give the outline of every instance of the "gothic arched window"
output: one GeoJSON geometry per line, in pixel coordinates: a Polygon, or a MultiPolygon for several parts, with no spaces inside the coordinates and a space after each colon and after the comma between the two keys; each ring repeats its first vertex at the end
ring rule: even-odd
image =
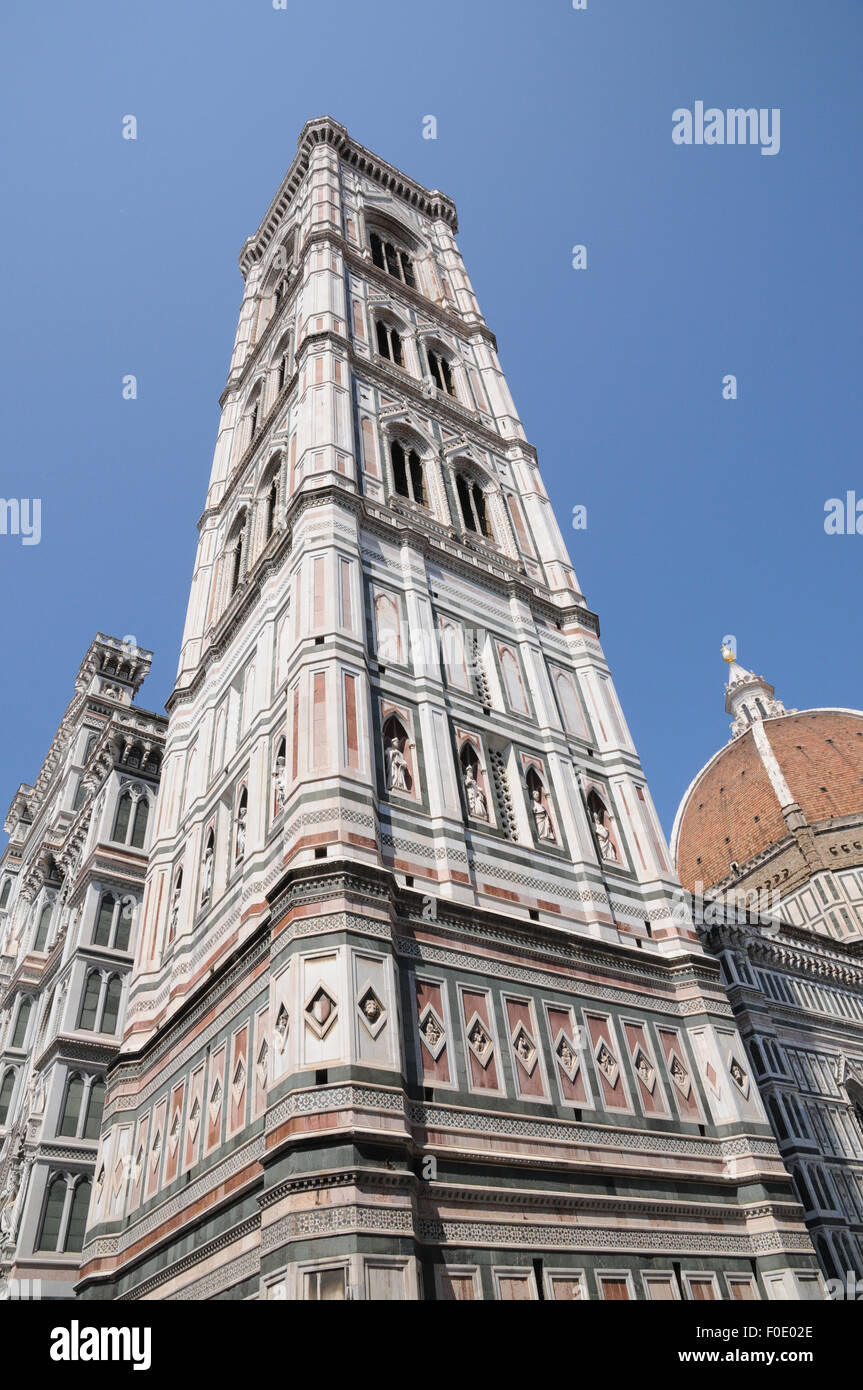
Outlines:
{"type": "Polygon", "coordinates": [[[49,902],[44,904],[41,911],[37,928],[34,940],[34,950],[40,952],[44,952],[46,948],[53,909],[53,904],[49,902]]]}
{"type": "Polygon", "coordinates": [[[290,334],[285,334],[279,343],[274,354],[273,360],[277,367],[277,387],[279,394],[283,389],[288,376],[290,360],[290,334]]]}
{"type": "Polygon", "coordinates": [[[249,443],[256,437],[262,420],[263,406],[263,393],[262,384],[259,384],[253,392],[249,399],[247,410],[250,423],[249,438],[249,443]]]}
{"type": "Polygon", "coordinates": [[[246,513],[244,509],[240,514],[234,526],[228,546],[229,566],[229,595],[233,595],[237,589],[243,574],[245,554],[245,544],[247,524],[246,513]]]}
{"type": "Polygon", "coordinates": [[[91,1140],[98,1139],[106,1091],[106,1085],[104,1080],[99,1078],[92,1085],[88,1101],[82,1138],[91,1140]]]}
{"type": "Polygon", "coordinates": [[[459,473],[456,480],[456,484],[463,524],[465,529],[490,539],[492,538],[487,516],[484,492],[477,482],[459,473]]]}
{"type": "Polygon", "coordinates": [[[84,1078],[78,1074],[73,1074],[69,1079],[66,1090],[63,1109],[59,1131],[59,1135],[65,1137],[78,1137],[78,1130],[85,1085],[84,1078]]]}
{"type": "Polygon", "coordinates": [[[64,1253],[77,1253],[82,1250],[90,1201],[91,1183],[88,1178],[81,1178],[77,1183],[74,1190],[66,1233],[62,1248],[64,1253]]]}
{"type": "Polygon", "coordinates": [[[66,1203],[67,1185],[65,1175],[57,1174],[49,1181],[36,1248],[42,1251],[57,1252],[66,1203]]]}
{"type": "Polygon", "coordinates": [[[375,326],[377,346],[379,355],[400,367],[404,368],[404,355],[401,335],[395,326],[384,320],[378,319],[375,326]]]}
{"type": "Polygon", "coordinates": [[[455,390],[454,381],[450,361],[442,353],[434,349],[430,349],[427,354],[430,372],[439,390],[453,397],[457,394],[455,390]]]}
{"type": "Polygon", "coordinates": [[[87,975],[77,1028],[84,1031],[98,1031],[96,1027],[101,997],[102,983],[100,972],[92,969],[87,975]]]}
{"type": "Polygon", "coordinates": [[[11,889],[11,879],[7,877],[4,881],[2,887],[0,890],[0,910],[5,909],[8,903],[11,889]]]}
{"type": "Polygon", "coordinates": [[[30,997],[23,997],[20,1003],[11,1042],[11,1047],[24,1048],[28,1029],[28,1025],[33,1002],[30,997]]]}
{"type": "Polygon", "coordinates": [[[400,441],[394,440],[391,445],[391,455],[394,489],[397,494],[423,506],[427,506],[424,476],[422,462],[416,450],[411,447],[405,448],[400,441]]]}
{"type": "Polygon", "coordinates": [[[149,802],[145,793],[141,792],[134,797],[131,788],[127,788],[119,798],[112,839],[117,842],[129,845],[134,848],[144,848],[149,814],[149,802]]]}
{"type": "Polygon", "coordinates": [[[412,259],[407,251],[373,230],[370,234],[370,244],[373,264],[410,287],[415,289],[416,283],[412,259]]]}
{"type": "Polygon", "coordinates": [[[16,1078],[16,1071],[12,1068],[7,1068],[0,1086],[0,1125],[6,1125],[16,1078]]]}
{"type": "Polygon", "coordinates": [[[99,907],[93,939],[94,944],[104,946],[110,946],[116,900],[112,892],[103,894],[99,907]]]}
{"type": "Polygon", "coordinates": [[[112,1034],[116,1032],[122,994],[122,982],[119,976],[114,975],[109,981],[105,996],[105,1000],[100,1027],[98,1031],[112,1034]]]}

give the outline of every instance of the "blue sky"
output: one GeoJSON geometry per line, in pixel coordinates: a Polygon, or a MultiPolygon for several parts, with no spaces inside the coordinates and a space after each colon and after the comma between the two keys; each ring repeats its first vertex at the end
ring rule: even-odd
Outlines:
{"type": "Polygon", "coordinates": [[[863,486],[859,455],[861,290],[859,152],[863,13],[857,0],[722,0],[590,0],[582,13],[565,0],[318,1],[274,11],[271,0],[91,0],[86,6],[7,0],[1,23],[4,190],[2,308],[3,449],[0,496],[42,498],[42,544],[0,535],[0,802],[37,773],[93,633],[131,634],[157,654],[140,703],[159,710],[171,690],[208,473],[241,292],[237,255],[277,189],[307,118],[331,113],[360,141],[459,205],[462,250],[563,528],[577,503],[588,506],[588,530],[566,533],[666,830],[691,777],[726,738],[719,639],[736,633],[742,662],[766,674],[788,706],[861,705],[860,577],[863,537],[824,535],[824,501],[863,486]],[[771,158],[750,147],[679,147],[671,142],[672,110],[694,104],[781,108],[781,153],[771,158]],[[573,244],[588,246],[588,270],[571,269],[573,244]],[[121,399],[123,374],[138,376],[138,400],[121,399]],[[724,374],[738,376],[739,399],[722,401],[724,374]],[[138,141],[120,138],[125,114],[138,118],[138,141]],[[422,140],[422,118],[437,116],[438,140],[422,140]]]}

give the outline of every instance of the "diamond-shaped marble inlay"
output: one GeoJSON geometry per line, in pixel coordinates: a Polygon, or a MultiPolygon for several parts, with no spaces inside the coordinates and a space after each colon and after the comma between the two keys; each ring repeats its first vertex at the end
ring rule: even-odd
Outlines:
{"type": "Polygon", "coordinates": [[[370,983],[366,983],[358,996],[358,1008],[361,1020],[369,1033],[375,1039],[386,1023],[386,1010],[370,983]]]}
{"type": "Polygon", "coordinates": [[[290,1021],[288,1011],[284,1002],[282,1002],[278,1011],[275,1024],[275,1031],[278,1042],[279,1050],[284,1052],[287,1042],[290,1021]]]}
{"type": "Polygon", "coordinates": [[[338,1010],[337,1002],[321,981],[308,997],[305,1008],[305,1016],[307,1024],[320,1039],[324,1038],[335,1022],[338,1010]]]}
{"type": "Polygon", "coordinates": [[[211,1091],[209,1106],[209,1114],[211,1126],[215,1123],[221,1108],[223,1092],[221,1084],[217,1076],[211,1091]]]}
{"type": "Polygon", "coordinates": [[[245,1089],[246,1081],[246,1067],[242,1055],[237,1061],[232,1080],[232,1097],[235,1105],[239,1104],[245,1089]]]}
{"type": "Polygon", "coordinates": [[[719,1098],[721,1094],[718,1075],[709,1060],[705,1065],[705,1075],[708,1082],[715,1095],[719,1098]]]}
{"type": "Polygon", "coordinates": [[[669,1072],[674,1083],[680,1091],[684,1098],[688,1098],[691,1091],[691,1079],[687,1069],[677,1054],[673,1050],[669,1056],[669,1072]]]}
{"type": "Polygon", "coordinates": [[[487,1066],[493,1052],[493,1046],[491,1038],[485,1026],[477,1013],[474,1013],[468,1026],[467,1035],[468,1044],[472,1052],[483,1067],[487,1066]]]}
{"type": "Polygon", "coordinates": [[[95,1188],[97,1197],[101,1196],[105,1180],[105,1172],[104,1165],[101,1165],[97,1174],[95,1181],[95,1188]]]}
{"type": "Polygon", "coordinates": [[[196,1096],[191,1109],[189,1119],[189,1129],[192,1140],[194,1143],[200,1124],[201,1105],[199,1100],[196,1096]]]}
{"type": "Polygon", "coordinates": [[[750,1086],[748,1074],[733,1053],[729,1053],[728,1062],[729,1073],[734,1083],[740,1091],[744,1098],[748,1097],[750,1086]]]}
{"type": "Polygon", "coordinates": [[[422,1011],[419,1018],[419,1030],[422,1042],[431,1056],[433,1060],[437,1060],[446,1043],[446,1035],[443,1022],[429,1002],[422,1011]]]}
{"type": "Polygon", "coordinates": [[[140,1180],[143,1168],[144,1160],[144,1151],[143,1146],[140,1146],[137,1152],[134,1169],[133,1178],[136,1183],[140,1180]]]}
{"type": "Polygon", "coordinates": [[[517,1060],[529,1076],[533,1074],[537,1061],[537,1049],[531,1037],[521,1022],[513,1033],[512,1040],[513,1051],[517,1060]]]}
{"type": "Polygon", "coordinates": [[[653,1093],[656,1083],[656,1074],[653,1066],[643,1049],[639,1045],[634,1055],[634,1064],[637,1075],[649,1093],[653,1093]]]}
{"type": "Polygon", "coordinates": [[[574,1081],[579,1069],[580,1061],[577,1051],[571,1039],[565,1032],[561,1031],[555,1041],[554,1050],[560,1066],[570,1081],[574,1081]]]}
{"type": "Polygon", "coordinates": [[[112,1184],[112,1193],[115,1199],[120,1191],[126,1172],[126,1162],[120,1157],[116,1163],[113,1171],[112,1184]]]}
{"type": "Polygon", "coordinates": [[[600,1041],[595,1053],[595,1057],[597,1065],[606,1078],[612,1089],[616,1084],[619,1073],[619,1066],[614,1056],[605,1042],[600,1041]]]}
{"type": "Polygon", "coordinates": [[[169,1151],[173,1154],[178,1146],[180,1133],[180,1114],[178,1109],[174,1115],[169,1134],[169,1151]]]}
{"type": "Polygon", "coordinates": [[[150,1159],[150,1164],[151,1170],[156,1168],[160,1157],[162,1142],[161,1132],[157,1131],[152,1143],[150,1159]]]}
{"type": "Polygon", "coordinates": [[[256,1066],[256,1073],[259,1085],[264,1090],[267,1084],[269,1067],[269,1048],[266,1039],[263,1039],[257,1055],[256,1066]]]}

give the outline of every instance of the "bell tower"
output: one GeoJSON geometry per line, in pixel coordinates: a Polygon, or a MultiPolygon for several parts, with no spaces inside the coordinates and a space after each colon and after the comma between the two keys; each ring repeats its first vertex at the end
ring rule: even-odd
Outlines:
{"type": "Polygon", "coordinates": [[[599,641],[599,624],[582,593],[456,242],[456,209],[444,194],[421,187],[324,118],[305,126],[294,163],[239,260],[245,286],[204,512],[169,724],[163,780],[121,1061],[113,1068],[101,1145],[105,1172],[119,1176],[94,1196],[80,1289],[88,1297],[445,1298],[686,1298],[690,1277],[720,1298],[764,1296],[768,1276],[796,1296],[815,1264],[718,978],[687,917],[648,789],[599,641]],[[606,1178],[625,1171],[625,1191],[609,1215],[606,1178]],[[757,1233],[743,1214],[757,1189],[757,1233]]]}

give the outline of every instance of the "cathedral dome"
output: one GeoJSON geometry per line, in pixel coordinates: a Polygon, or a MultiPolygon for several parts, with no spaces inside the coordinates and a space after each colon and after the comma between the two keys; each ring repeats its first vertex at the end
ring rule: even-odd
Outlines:
{"type": "MultiPolygon", "coordinates": [[[[809,871],[817,871],[817,859],[824,859],[824,867],[838,867],[830,846],[832,834],[863,820],[863,711],[829,708],[787,712],[765,679],[745,670],[723,652],[730,667],[725,709],[733,716],[731,740],[698,773],[681,801],[672,831],[671,848],[683,887],[708,889],[729,879],[743,878],[754,861],[764,862],[773,846],[804,830],[814,858],[809,871]]],[[[852,842],[845,863],[863,863],[863,853],[852,842]]]]}

